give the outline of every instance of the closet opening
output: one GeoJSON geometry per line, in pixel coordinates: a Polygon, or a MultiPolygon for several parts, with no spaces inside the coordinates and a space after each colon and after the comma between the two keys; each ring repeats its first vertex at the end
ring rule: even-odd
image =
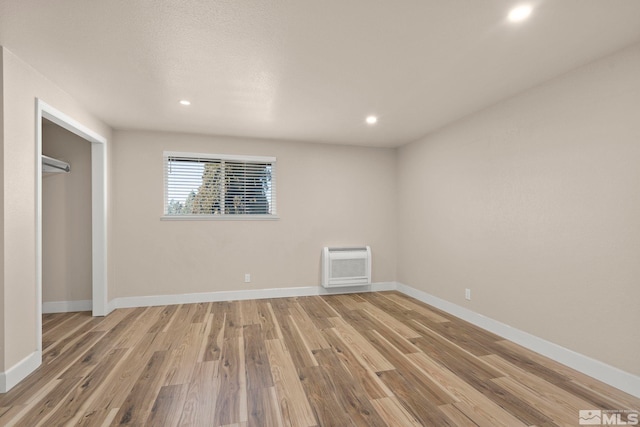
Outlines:
{"type": "Polygon", "coordinates": [[[36,99],[36,159],[36,321],[38,336],[38,350],[42,352],[42,320],[43,304],[45,311],[68,311],[91,310],[94,317],[108,315],[107,292],[107,212],[106,139],[66,114],[48,105],[40,99],[36,99]],[[87,182],[75,184],[68,179],[76,175],[82,175],[87,182]],[[58,247],[63,254],[55,253],[58,247]],[[43,161],[43,154],[50,158],[43,161]],[[70,205],[59,207],[62,202],[70,205]],[[48,274],[43,282],[43,273],[48,274]]]}
{"type": "Polygon", "coordinates": [[[91,143],[43,117],[42,123],[42,313],[88,311],[92,309],[92,269],[91,248],[92,244],[91,179],[91,143]]]}

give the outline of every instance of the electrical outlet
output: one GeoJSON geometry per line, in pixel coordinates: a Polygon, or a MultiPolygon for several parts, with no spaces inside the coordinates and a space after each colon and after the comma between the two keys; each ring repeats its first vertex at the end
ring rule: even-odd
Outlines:
{"type": "Polygon", "coordinates": [[[466,290],[465,288],[465,299],[467,300],[471,300],[471,291],[468,287],[466,290]]]}
{"type": "Polygon", "coordinates": [[[248,273],[246,273],[244,278],[244,282],[246,283],[250,283],[251,281],[251,275],[248,273]]]}

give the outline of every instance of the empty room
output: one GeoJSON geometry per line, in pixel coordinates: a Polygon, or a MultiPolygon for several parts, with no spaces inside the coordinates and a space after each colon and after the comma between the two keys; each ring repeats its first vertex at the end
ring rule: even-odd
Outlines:
{"type": "Polygon", "coordinates": [[[640,425],[640,0],[330,0],[315,2],[299,0],[0,0],[0,426],[509,426],[640,425]]]}

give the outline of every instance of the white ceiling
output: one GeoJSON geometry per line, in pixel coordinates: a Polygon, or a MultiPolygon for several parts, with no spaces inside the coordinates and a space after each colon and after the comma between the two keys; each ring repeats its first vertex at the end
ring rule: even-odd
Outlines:
{"type": "Polygon", "coordinates": [[[530,0],[535,9],[529,20],[517,26],[506,21],[506,14],[517,1],[491,0],[0,0],[0,43],[53,81],[114,128],[159,130],[379,146],[396,146],[413,141],[437,128],[583,64],[640,41],[640,0],[530,0]],[[368,113],[380,116],[377,126],[367,126],[363,120],[368,113]],[[178,104],[179,99],[191,100],[189,108],[178,104]]]}

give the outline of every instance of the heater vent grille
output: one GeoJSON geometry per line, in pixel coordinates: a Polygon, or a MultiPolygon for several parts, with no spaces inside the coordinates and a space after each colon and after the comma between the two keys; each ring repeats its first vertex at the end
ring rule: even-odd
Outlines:
{"type": "Polygon", "coordinates": [[[371,283],[371,251],[369,246],[359,247],[337,248],[325,247],[323,250],[323,277],[322,284],[325,288],[346,286],[367,285],[371,283]]]}

